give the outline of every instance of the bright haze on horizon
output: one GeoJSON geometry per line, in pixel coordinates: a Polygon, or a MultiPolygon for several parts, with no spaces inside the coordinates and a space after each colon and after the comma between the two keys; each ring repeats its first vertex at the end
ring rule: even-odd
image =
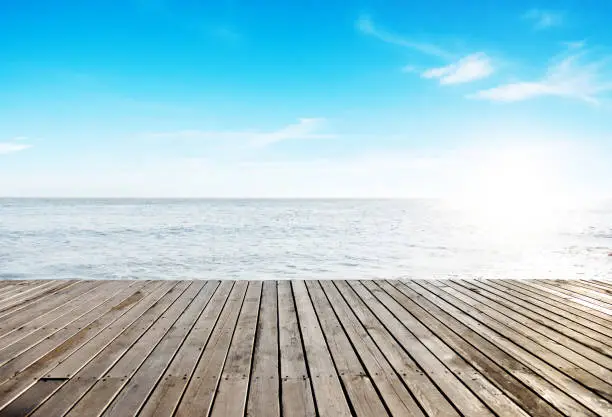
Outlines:
{"type": "Polygon", "coordinates": [[[288,2],[161,0],[58,1],[50,2],[6,2],[0,15],[0,196],[141,197],[441,197],[519,201],[612,197],[612,33],[609,28],[612,3],[575,1],[451,2],[308,1],[288,2]]]}

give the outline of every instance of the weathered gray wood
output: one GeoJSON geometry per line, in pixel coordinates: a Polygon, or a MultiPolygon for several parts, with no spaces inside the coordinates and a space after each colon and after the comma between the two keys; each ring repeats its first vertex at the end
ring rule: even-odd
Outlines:
{"type": "Polygon", "coordinates": [[[543,349],[533,342],[499,323],[492,320],[461,300],[446,292],[447,288],[439,288],[421,280],[417,283],[478,321],[466,320],[472,326],[478,326],[479,332],[500,347],[531,368],[537,371],[548,380],[562,389],[584,405],[597,413],[606,414],[612,410],[610,402],[594,394],[597,390],[593,391],[585,387],[590,385],[597,387],[603,385],[605,394],[607,384],[581,369],[574,366],[569,362],[549,351],[543,349]],[[550,365],[551,361],[564,371],[563,372],[550,365]],[[489,330],[498,329],[503,336],[489,330]],[[484,324],[491,329],[477,324],[477,322],[484,324]],[[572,379],[563,373],[572,374],[572,379]],[[580,380],[584,385],[575,382],[580,380]]]}
{"type": "Polygon", "coordinates": [[[331,356],[328,349],[314,310],[303,281],[292,281],[292,285],[298,318],[307,360],[310,371],[315,399],[319,416],[324,417],[336,417],[351,416],[351,412],[331,356]]]}
{"type": "Polygon", "coordinates": [[[603,381],[612,381],[612,373],[597,362],[606,363],[612,361],[604,355],[598,354],[585,346],[541,325],[525,316],[521,316],[499,305],[494,305],[511,316],[503,314],[494,308],[488,305],[485,298],[451,282],[443,290],[472,307],[483,314],[478,314],[478,318],[483,318],[487,325],[497,328],[507,327],[509,337],[546,359],[549,363],[556,364],[562,369],[572,363],[591,373],[591,375],[581,372],[572,375],[593,389],[599,389],[612,392],[612,386],[603,381]],[[591,361],[590,357],[600,355],[598,362],[591,361]],[[592,375],[596,376],[601,380],[597,381],[592,375]],[[541,332],[536,332],[533,328],[537,329],[541,332]],[[589,351],[594,353],[588,356],[589,351]],[[573,350],[566,346],[572,346],[573,350]]]}
{"type": "MultiPolygon", "coordinates": [[[[125,352],[100,379],[96,380],[92,387],[82,396],[78,400],[66,415],[74,417],[90,417],[99,416],[111,402],[119,391],[137,370],[172,324],[184,310],[185,306],[189,304],[199,289],[190,283],[180,282],[163,296],[159,301],[146,310],[137,320],[132,322],[120,336],[134,329],[143,335],[125,351],[125,352]],[[142,320],[142,332],[139,325],[142,320]]],[[[103,357],[109,353],[116,354],[111,345],[110,353],[104,349],[96,356],[103,357]]],[[[78,378],[71,379],[78,384],[85,385],[78,378]]]]}
{"type": "Polygon", "coordinates": [[[428,416],[460,416],[456,409],[450,404],[444,395],[433,382],[414,361],[397,341],[394,336],[383,324],[373,311],[368,308],[373,297],[372,295],[364,292],[365,298],[356,292],[352,286],[358,283],[338,281],[336,285],[360,322],[367,330],[369,334],[389,362],[428,416]]]}
{"type": "Polygon", "coordinates": [[[298,417],[303,416],[312,417],[316,415],[314,400],[311,383],[308,373],[303,346],[291,285],[289,281],[278,281],[278,305],[279,336],[282,396],[281,401],[282,415],[286,417],[298,417]]]}
{"type": "Polygon", "coordinates": [[[111,282],[103,287],[94,287],[87,293],[76,299],[71,301],[67,307],[61,306],[49,313],[38,317],[26,325],[19,327],[0,338],[0,358],[11,358],[24,351],[44,339],[58,329],[73,321],[90,310],[101,304],[114,294],[119,292],[126,285],[114,282],[111,282]]]}
{"type": "Polygon", "coordinates": [[[194,415],[207,415],[210,411],[230,346],[232,338],[246,293],[248,283],[244,281],[238,281],[230,294],[229,299],[208,342],[181,400],[175,412],[175,417],[190,417],[194,415]]]}
{"type": "MultiPolygon", "coordinates": [[[[536,393],[541,385],[524,383],[502,367],[510,368],[516,371],[519,377],[522,370],[519,364],[486,342],[481,340],[475,332],[463,326],[449,315],[411,289],[398,282],[380,284],[396,300],[408,311],[425,326],[433,332],[451,348],[471,365],[532,416],[546,417],[561,416],[560,412],[544,401],[536,393]],[[395,291],[391,291],[390,286],[394,287],[395,291]],[[532,389],[527,388],[532,385],[532,389]]],[[[555,388],[538,378],[534,378],[545,385],[544,390],[551,395],[555,395],[555,388]]],[[[512,406],[507,409],[512,414],[512,406]]]]}
{"type": "Polygon", "coordinates": [[[139,417],[155,416],[160,417],[171,417],[180,400],[182,394],[189,381],[202,354],[206,350],[209,338],[216,325],[222,310],[225,305],[234,284],[228,281],[221,283],[213,298],[204,310],[184,343],[174,358],[158,384],[148,398],[146,403],[140,412],[139,417]]]}
{"type": "Polygon", "coordinates": [[[322,281],[321,285],[337,316],[342,324],[356,351],[369,373],[384,402],[393,416],[405,416],[424,417],[425,415],[413,398],[410,392],[402,382],[373,340],[351,310],[345,299],[331,281],[322,281]]]}
{"type": "Polygon", "coordinates": [[[608,309],[604,308],[597,304],[593,304],[588,298],[582,297],[578,294],[566,290],[557,286],[552,286],[538,280],[527,280],[520,282],[540,290],[546,293],[550,298],[559,299],[564,302],[589,314],[600,318],[612,325],[612,312],[608,309]]]}
{"type": "Polygon", "coordinates": [[[606,315],[593,310],[581,304],[577,303],[571,302],[567,296],[563,297],[553,293],[546,288],[540,288],[530,283],[522,281],[516,281],[497,280],[500,284],[514,288],[518,288],[522,290],[532,297],[535,297],[545,302],[566,310],[570,313],[583,319],[591,321],[610,330],[605,333],[612,331],[612,320],[606,315]]]}
{"type": "Polygon", "coordinates": [[[460,380],[486,405],[499,416],[513,417],[518,416],[528,416],[516,403],[481,373],[452,349],[430,329],[423,324],[399,302],[391,294],[398,296],[399,292],[393,287],[386,283],[365,282],[364,285],[388,308],[421,343],[460,380]]]}
{"type": "Polygon", "coordinates": [[[6,308],[0,315],[0,416],[186,417],[194,415],[267,417],[378,416],[450,417],[471,416],[599,417],[612,415],[612,348],[612,309],[605,307],[612,290],[612,283],[605,281],[295,281],[221,281],[0,281],[0,301],[6,308]]]}
{"type": "MultiPolygon", "coordinates": [[[[140,289],[135,292],[129,291],[91,311],[76,321],[65,327],[26,352],[27,355],[21,355],[13,361],[9,362],[0,368],[2,384],[0,386],[0,410],[22,392],[35,383],[36,379],[42,377],[89,340],[140,302],[149,290],[145,287],[140,289]]],[[[152,288],[163,287],[170,289],[164,284],[153,284],[152,288]]]]}
{"type": "Polygon", "coordinates": [[[353,348],[350,340],[343,329],[321,288],[318,282],[308,281],[307,287],[311,300],[316,312],[329,349],[351,404],[353,412],[358,416],[368,416],[375,417],[388,415],[386,410],[377,393],[370,377],[366,372],[353,348]]]}
{"type": "MultiPolygon", "coordinates": [[[[560,379],[568,385],[555,386],[555,382],[532,370],[529,366],[529,360],[525,363],[519,360],[523,354],[521,348],[507,341],[500,335],[496,334],[452,304],[421,283],[411,282],[404,282],[405,286],[414,291],[413,297],[422,307],[434,312],[437,318],[441,319],[443,323],[491,359],[497,363],[513,376],[533,389],[538,395],[561,411],[566,415],[573,416],[593,416],[597,415],[580,403],[571,394],[571,389],[575,382],[566,377],[560,379]]],[[[593,396],[592,392],[582,390],[578,387],[578,392],[584,395],[593,396]]],[[[546,368],[546,364],[542,363],[541,365],[546,368]]]]}
{"type": "Polygon", "coordinates": [[[273,281],[264,281],[263,286],[260,313],[257,328],[257,334],[253,356],[253,362],[250,387],[248,392],[247,413],[248,417],[280,417],[280,389],[279,366],[279,351],[277,283],[273,281]]]}
{"type": "Polygon", "coordinates": [[[472,416],[493,416],[490,410],[468,389],[458,379],[406,326],[411,323],[405,320],[401,321],[396,317],[361,283],[354,282],[352,286],[362,299],[368,299],[367,304],[374,313],[384,324],[415,361],[446,395],[454,405],[464,414],[472,416]]]}
{"type": "MultiPolygon", "coordinates": [[[[136,416],[164,371],[182,344],[210,300],[218,286],[218,282],[209,282],[205,289],[201,287],[205,284],[201,282],[194,286],[194,290],[198,289],[199,293],[194,297],[192,302],[183,312],[179,312],[180,316],[163,338],[142,364],[138,370],[130,379],[118,395],[102,415],[108,417],[115,416],[127,416],[130,412],[132,416],[136,416]]],[[[172,312],[166,312],[165,316],[169,316],[172,312]]]]}
{"type": "Polygon", "coordinates": [[[211,417],[242,417],[245,413],[255,339],[261,299],[262,282],[250,282],[228,353],[221,376],[210,414],[211,417]]]}
{"type": "Polygon", "coordinates": [[[526,291],[519,287],[514,287],[505,283],[493,282],[479,280],[477,283],[488,289],[493,289],[498,290],[494,293],[503,296],[508,300],[521,300],[520,305],[527,307],[528,305],[534,311],[538,312],[543,315],[553,313],[555,318],[563,318],[561,323],[566,323],[566,320],[574,322],[583,329],[583,333],[593,338],[612,344],[612,337],[608,335],[612,333],[612,328],[608,328],[594,321],[584,318],[572,311],[568,311],[567,306],[552,300],[546,300],[542,297],[536,294],[526,291]]]}

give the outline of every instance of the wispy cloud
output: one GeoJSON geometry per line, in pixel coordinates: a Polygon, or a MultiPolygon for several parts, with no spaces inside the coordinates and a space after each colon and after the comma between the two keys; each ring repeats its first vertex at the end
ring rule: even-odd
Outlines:
{"type": "Polygon", "coordinates": [[[453,56],[447,51],[431,43],[415,41],[407,38],[387,31],[376,26],[370,16],[364,14],[359,17],[356,23],[356,26],[359,31],[367,35],[375,37],[382,41],[394,44],[415,50],[424,54],[446,59],[452,59],[453,56]]]}
{"type": "Polygon", "coordinates": [[[28,144],[22,142],[28,138],[22,137],[17,137],[5,142],[0,142],[0,155],[12,153],[22,151],[32,147],[32,145],[28,144]]]}
{"type": "Polygon", "coordinates": [[[469,55],[452,64],[446,66],[430,69],[425,71],[420,75],[424,78],[434,78],[439,79],[440,84],[445,85],[465,83],[485,78],[492,74],[494,70],[490,58],[483,52],[469,55]]]}
{"type": "Polygon", "coordinates": [[[564,16],[563,13],[556,11],[537,9],[532,9],[528,11],[523,15],[524,19],[529,21],[533,24],[535,29],[545,29],[562,25],[564,20],[564,16]]]}
{"type": "Polygon", "coordinates": [[[180,139],[208,140],[223,141],[231,141],[240,142],[247,146],[254,147],[265,147],[282,141],[291,140],[333,139],[337,135],[319,132],[326,124],[326,119],[322,118],[300,118],[297,123],[288,125],[274,131],[265,132],[257,131],[217,131],[187,130],[172,132],[165,132],[149,134],[149,137],[157,138],[180,139]]]}
{"type": "Polygon", "coordinates": [[[543,96],[556,96],[585,101],[590,103],[597,104],[601,94],[612,90],[612,79],[604,77],[604,61],[584,62],[585,54],[576,54],[556,61],[550,65],[545,76],[541,80],[531,81],[524,81],[505,84],[489,89],[483,90],[469,96],[470,98],[510,102],[526,100],[543,96]]]}

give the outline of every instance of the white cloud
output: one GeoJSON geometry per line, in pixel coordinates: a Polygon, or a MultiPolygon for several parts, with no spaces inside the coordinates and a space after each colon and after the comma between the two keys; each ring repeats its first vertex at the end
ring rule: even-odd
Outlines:
{"type": "Polygon", "coordinates": [[[526,198],[524,202],[533,205],[533,199],[586,192],[594,196],[609,195],[612,185],[611,149],[590,148],[584,141],[564,141],[556,139],[547,142],[511,143],[492,145],[475,145],[443,150],[433,148],[417,150],[401,149],[377,151],[339,157],[292,160],[248,159],[225,161],[196,158],[171,158],[163,157],[117,161],[110,156],[105,160],[84,158],[67,165],[58,164],[54,170],[47,167],[24,167],[17,171],[4,171],[0,163],[0,195],[25,196],[196,197],[401,197],[484,198],[491,192],[495,197],[526,198]],[[110,163],[114,170],[107,170],[110,163]]]}
{"type": "Polygon", "coordinates": [[[564,20],[564,15],[560,12],[547,10],[537,9],[531,9],[523,15],[524,19],[531,21],[536,29],[545,29],[562,25],[564,20]]]}
{"type": "Polygon", "coordinates": [[[476,53],[465,57],[454,63],[443,67],[433,68],[425,71],[420,75],[424,78],[437,78],[442,85],[465,83],[485,78],[492,74],[494,70],[489,57],[484,53],[476,53]]]}
{"type": "Polygon", "coordinates": [[[356,26],[358,30],[367,35],[375,37],[382,41],[398,45],[415,50],[424,54],[446,59],[452,59],[452,54],[437,46],[431,43],[414,41],[392,33],[388,32],[383,29],[376,27],[369,15],[361,15],[356,22],[356,26]]]}
{"type": "Polygon", "coordinates": [[[23,143],[16,143],[21,142],[28,138],[22,137],[16,137],[7,142],[0,142],[0,155],[12,153],[22,151],[32,147],[32,145],[23,143]]]}
{"type": "Polygon", "coordinates": [[[580,100],[596,104],[601,94],[612,90],[612,81],[604,77],[603,62],[582,62],[583,54],[566,57],[550,65],[545,76],[541,80],[515,82],[480,91],[469,96],[470,98],[509,102],[520,101],[542,96],[555,96],[580,100]]]}
{"type": "Polygon", "coordinates": [[[149,134],[148,137],[158,138],[181,139],[207,140],[218,141],[230,141],[237,142],[246,146],[257,147],[265,147],[282,141],[289,140],[333,139],[336,135],[324,133],[317,133],[325,126],[326,122],[325,118],[301,118],[297,123],[285,126],[277,130],[268,132],[250,131],[213,131],[187,130],[172,132],[166,132],[149,134]]]}

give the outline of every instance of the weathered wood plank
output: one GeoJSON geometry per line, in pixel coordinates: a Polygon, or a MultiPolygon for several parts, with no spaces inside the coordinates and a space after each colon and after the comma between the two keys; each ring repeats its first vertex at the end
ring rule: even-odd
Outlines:
{"type": "Polygon", "coordinates": [[[485,404],[498,416],[512,417],[519,416],[528,416],[515,402],[462,357],[458,354],[430,329],[423,324],[394,297],[400,296],[400,300],[405,301],[397,290],[387,283],[366,282],[364,284],[404,325],[443,364],[485,404]]]}
{"type": "MultiPolygon", "coordinates": [[[[210,282],[202,289],[205,283],[200,282],[193,287],[199,291],[191,303],[184,311],[155,348],[105,411],[102,415],[107,417],[116,416],[127,416],[129,412],[135,417],[146,401],[148,396],[189,333],[217,289],[218,282],[210,282]]],[[[169,316],[170,312],[164,315],[169,316]]]]}
{"type": "MultiPolygon", "coordinates": [[[[490,410],[468,389],[462,384],[460,379],[449,370],[406,326],[409,322],[400,320],[390,312],[384,304],[368,291],[364,284],[355,282],[352,286],[362,299],[367,299],[368,306],[385,325],[399,342],[415,361],[436,384],[463,414],[471,416],[493,416],[490,410]]],[[[428,341],[425,336],[424,341],[428,341]]]]}
{"type": "Polygon", "coordinates": [[[491,319],[461,300],[446,292],[447,288],[439,288],[422,281],[417,283],[432,292],[447,302],[476,320],[467,320],[470,326],[478,326],[480,332],[496,344],[539,373],[547,379],[587,407],[596,412],[606,414],[612,410],[610,403],[596,394],[598,387],[603,385],[603,394],[607,392],[607,384],[555,354],[540,347],[534,342],[491,319]],[[477,324],[479,322],[492,329],[497,329],[500,333],[496,334],[485,327],[477,324]],[[551,366],[551,362],[556,364],[558,368],[551,366]],[[589,386],[593,386],[595,390],[588,389],[589,386]],[[567,376],[564,372],[572,376],[567,376]],[[579,380],[582,384],[577,383],[579,380]]]}
{"type": "Polygon", "coordinates": [[[331,281],[322,281],[321,284],[327,297],[339,320],[342,324],[356,351],[367,370],[390,413],[394,416],[405,416],[424,417],[425,415],[413,398],[410,392],[403,383],[369,334],[353,313],[347,302],[331,281]]]}
{"type": "MultiPolygon", "coordinates": [[[[612,392],[612,386],[604,381],[612,381],[612,373],[603,366],[589,359],[592,355],[586,355],[588,348],[525,317],[519,317],[510,310],[502,310],[511,316],[501,313],[486,303],[486,299],[453,283],[449,283],[449,287],[444,287],[445,291],[464,303],[469,305],[474,309],[470,312],[479,312],[473,315],[493,328],[503,329],[510,338],[544,359],[551,364],[556,364],[560,370],[577,365],[591,374],[583,371],[574,372],[570,375],[593,389],[612,392]],[[567,345],[579,351],[582,355],[571,349],[567,345]],[[537,329],[541,332],[537,332],[531,328],[537,329]]],[[[598,354],[603,357],[597,359],[604,363],[611,361],[604,355],[598,354]]]]}
{"type": "Polygon", "coordinates": [[[26,325],[18,327],[13,331],[6,334],[0,339],[0,358],[9,358],[13,357],[39,342],[51,334],[58,329],[75,320],[88,311],[103,303],[107,299],[125,287],[125,284],[112,282],[102,287],[96,287],[76,299],[71,301],[67,307],[62,306],[47,314],[38,317],[26,325]]]}
{"type": "Polygon", "coordinates": [[[257,328],[257,334],[253,356],[253,364],[248,395],[247,410],[248,417],[280,417],[280,398],[279,355],[278,310],[277,287],[276,281],[264,281],[263,286],[260,313],[257,328]]]}
{"type": "Polygon", "coordinates": [[[279,341],[281,361],[281,395],[282,415],[286,417],[314,417],[316,414],[311,382],[305,360],[305,356],[291,285],[289,281],[278,281],[278,289],[279,341]]]}
{"type": "Polygon", "coordinates": [[[307,281],[307,288],[329,349],[349,399],[353,411],[357,416],[372,417],[384,416],[388,414],[376,391],[371,379],[363,367],[348,338],[323,292],[318,282],[307,281]]]}
{"type": "Polygon", "coordinates": [[[514,281],[510,280],[394,281],[128,281],[0,281],[0,335],[0,411],[0,416],[187,417],[191,415],[269,417],[413,416],[592,417],[612,415],[612,326],[611,281],[514,281]]]}
{"type": "Polygon", "coordinates": [[[242,417],[245,413],[253,353],[256,335],[262,289],[262,282],[251,281],[248,286],[247,292],[228,352],[210,414],[211,417],[242,417]]]}
{"type": "Polygon", "coordinates": [[[566,310],[571,314],[581,318],[581,319],[588,320],[601,326],[607,328],[606,333],[612,332],[612,318],[593,310],[578,303],[574,303],[565,298],[554,294],[546,289],[541,289],[536,286],[526,282],[514,280],[515,281],[498,280],[499,283],[507,287],[520,289],[526,293],[531,297],[535,297],[540,300],[566,310]]]}
{"type": "Polygon", "coordinates": [[[520,304],[526,308],[529,306],[532,310],[544,315],[554,314],[555,319],[559,318],[561,323],[574,322],[578,327],[572,327],[577,330],[581,328],[584,334],[601,341],[608,342],[612,345],[612,337],[608,335],[612,333],[612,328],[608,328],[594,321],[582,317],[582,316],[567,310],[566,306],[553,300],[546,300],[542,297],[536,294],[526,291],[519,287],[513,287],[503,283],[478,280],[477,283],[488,289],[496,289],[495,293],[509,300],[518,302],[520,300],[520,304]]]}
{"type": "MultiPolygon", "coordinates": [[[[0,372],[3,376],[0,386],[0,410],[19,394],[35,383],[36,379],[42,377],[89,340],[139,303],[150,289],[145,287],[135,291],[128,291],[86,314],[76,321],[65,327],[26,352],[28,355],[21,355],[0,368],[0,372]]],[[[169,288],[164,284],[156,283],[151,286],[151,290],[158,287],[169,288]]]]}
{"type": "Polygon", "coordinates": [[[239,281],[234,286],[223,311],[193,374],[186,388],[183,396],[175,412],[175,417],[190,417],[194,415],[208,415],[212,405],[234,332],[247,290],[248,283],[244,281],[239,281]]]}
{"type": "Polygon", "coordinates": [[[351,416],[351,412],[335,367],[320,327],[312,304],[303,281],[292,281],[292,285],[298,318],[304,345],[307,363],[310,371],[315,399],[319,416],[324,417],[331,416],[336,417],[351,416]]]}
{"type": "MultiPolygon", "coordinates": [[[[88,417],[99,416],[110,403],[125,384],[137,370],[172,324],[184,310],[185,306],[189,304],[199,289],[190,283],[180,282],[164,295],[159,301],[152,305],[135,321],[130,324],[119,336],[120,337],[133,330],[140,336],[110,368],[102,377],[97,379],[91,388],[82,396],[78,400],[66,415],[76,417],[88,417]]],[[[116,351],[112,345],[109,353],[105,347],[96,357],[104,358],[108,353],[116,357],[116,351]]],[[[72,378],[78,385],[86,385],[77,378],[72,378]]]]}
{"type": "Polygon", "coordinates": [[[203,352],[207,349],[207,345],[211,334],[227,301],[234,284],[228,281],[221,283],[212,300],[206,307],[191,332],[165,372],[160,381],[151,394],[143,408],[139,413],[139,417],[168,417],[172,416],[203,352]]]}
{"type": "MultiPolygon", "coordinates": [[[[516,376],[520,376],[521,368],[511,357],[504,355],[502,351],[495,349],[485,341],[481,340],[473,330],[464,327],[445,312],[411,289],[398,282],[388,283],[397,291],[391,291],[386,287],[388,293],[392,296],[417,319],[483,375],[532,416],[546,417],[561,416],[561,413],[554,408],[537,394],[538,390],[554,394],[556,389],[536,377],[536,384],[524,383],[503,368],[511,368],[518,371],[516,376]],[[544,388],[540,388],[542,383],[544,384],[544,388]]],[[[511,406],[508,411],[512,412],[511,406]]]]}
{"type": "Polygon", "coordinates": [[[383,353],[386,359],[393,367],[398,376],[399,376],[428,416],[460,416],[459,412],[449,403],[445,396],[396,340],[392,334],[369,307],[372,298],[371,294],[365,293],[365,299],[352,287],[357,283],[350,283],[343,281],[338,281],[336,285],[369,335],[383,353]]]}

